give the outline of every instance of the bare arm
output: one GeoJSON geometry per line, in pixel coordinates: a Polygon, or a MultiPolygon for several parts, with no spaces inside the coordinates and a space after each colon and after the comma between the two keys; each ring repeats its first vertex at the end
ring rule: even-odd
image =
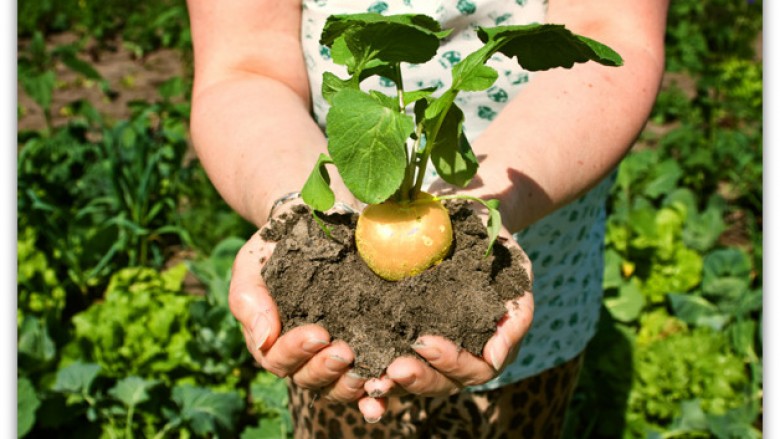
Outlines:
{"type": "MultiPolygon", "coordinates": [[[[271,204],[282,195],[301,188],[319,154],[327,149],[324,136],[309,115],[308,83],[299,39],[300,1],[251,0],[188,0],[195,55],[195,79],[191,120],[191,132],[196,151],[212,181],[231,207],[259,227],[264,226],[271,204]]],[[[281,377],[287,377],[303,388],[321,388],[321,395],[342,402],[361,400],[365,379],[349,373],[354,354],[344,342],[332,341],[327,331],[319,325],[303,325],[282,334],[278,311],[260,274],[262,261],[270,257],[274,245],[254,234],[237,255],[233,266],[229,298],[230,309],[242,326],[249,351],[263,368],[281,377]]],[[[363,410],[370,416],[375,408],[370,405],[363,410]]],[[[351,202],[345,195],[341,200],[351,202]]]]}
{"type": "MultiPolygon", "coordinates": [[[[259,226],[264,223],[272,203],[282,195],[302,187],[320,152],[326,152],[326,142],[323,134],[309,114],[309,89],[299,36],[301,9],[300,1],[250,0],[211,1],[189,0],[195,59],[195,76],[191,120],[191,133],[196,151],[212,181],[229,204],[244,217],[259,226]]],[[[337,183],[334,188],[344,201],[350,201],[337,183]]]]}
{"type": "Polygon", "coordinates": [[[632,145],[645,123],[656,97],[664,67],[663,41],[668,0],[595,0],[587,2],[568,0],[549,0],[548,22],[564,24],[572,31],[600,41],[615,49],[625,59],[622,67],[606,67],[592,62],[575,66],[572,70],[559,69],[536,73],[527,87],[515,97],[474,143],[475,152],[486,155],[478,173],[479,177],[467,192],[484,196],[497,196],[501,199],[505,222],[509,230],[516,231],[529,225],[574,199],[596,184],[615,167],[632,145]]]}

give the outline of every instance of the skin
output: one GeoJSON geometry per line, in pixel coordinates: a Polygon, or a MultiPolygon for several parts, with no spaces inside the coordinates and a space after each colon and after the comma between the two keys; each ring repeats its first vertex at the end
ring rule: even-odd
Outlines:
{"type": "MultiPolygon", "coordinates": [[[[499,198],[505,225],[502,236],[526,227],[592,188],[620,162],[643,127],[656,96],[663,71],[663,38],[668,0],[593,0],[589,1],[549,0],[548,21],[565,24],[569,29],[609,45],[624,57],[625,66],[612,69],[592,63],[539,73],[472,144],[482,158],[479,176],[465,191],[438,184],[430,191],[436,193],[460,192],[485,199],[499,198]]],[[[216,188],[236,211],[259,227],[265,226],[274,199],[301,188],[319,154],[326,151],[326,139],[309,114],[310,97],[300,41],[300,0],[227,0],[219,2],[188,0],[195,56],[195,78],[190,129],[196,151],[216,188]]],[[[271,254],[272,246],[254,235],[237,255],[229,295],[231,310],[244,328],[248,348],[260,366],[279,376],[292,378],[300,387],[321,388],[320,396],[345,403],[356,401],[367,421],[378,421],[386,409],[386,396],[395,394],[446,395],[491,379],[516,355],[519,343],[531,324],[533,312],[532,294],[523,295],[518,307],[510,308],[479,358],[460,350],[440,337],[424,336],[413,346],[430,364],[406,357],[394,360],[381,379],[365,380],[349,372],[354,355],[347,344],[331,341],[328,332],[316,325],[301,326],[281,336],[278,312],[259,273],[259,261],[271,254]]],[[[333,187],[339,200],[358,205],[333,172],[333,187]]]]}

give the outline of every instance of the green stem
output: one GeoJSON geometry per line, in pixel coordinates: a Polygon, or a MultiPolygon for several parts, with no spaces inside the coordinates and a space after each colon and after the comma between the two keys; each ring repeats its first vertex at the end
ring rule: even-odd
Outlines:
{"type": "Polygon", "coordinates": [[[415,195],[421,192],[427,165],[437,136],[442,124],[458,93],[458,89],[450,88],[438,99],[445,101],[444,108],[440,110],[431,130],[426,135],[426,145],[422,153],[419,155],[417,164],[418,170],[416,182],[412,193],[415,195]]]}
{"type": "Polygon", "coordinates": [[[417,152],[421,139],[423,127],[422,123],[418,124],[415,132],[416,134],[416,138],[411,149],[411,153],[410,155],[407,149],[407,162],[405,175],[399,192],[398,201],[402,203],[411,200],[413,200],[418,192],[411,192],[415,177],[415,170],[417,166],[415,162],[417,159],[417,152]]]}
{"type": "Polygon", "coordinates": [[[134,404],[128,408],[128,409],[125,432],[125,436],[127,439],[131,439],[133,438],[132,427],[132,421],[134,413],[134,404]]]}

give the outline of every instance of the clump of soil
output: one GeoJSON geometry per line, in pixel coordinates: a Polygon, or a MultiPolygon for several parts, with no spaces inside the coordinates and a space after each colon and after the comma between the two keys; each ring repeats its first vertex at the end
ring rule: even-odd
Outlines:
{"type": "Polygon", "coordinates": [[[417,276],[394,282],[383,280],[373,273],[358,256],[354,244],[354,230],[358,216],[351,214],[332,214],[321,217],[332,231],[329,239],[315,222],[307,207],[298,205],[261,232],[264,239],[277,242],[274,252],[263,268],[262,274],[279,308],[284,332],[303,324],[316,323],[326,328],[334,339],[345,340],[355,353],[354,371],[368,377],[378,377],[395,357],[415,354],[410,345],[423,334],[441,335],[479,356],[487,340],[494,334],[497,323],[506,311],[505,303],[531,290],[530,277],[521,264],[525,257],[519,250],[496,243],[491,256],[483,257],[489,241],[485,228],[464,202],[456,201],[447,204],[453,224],[454,240],[450,255],[438,265],[417,276]]]}

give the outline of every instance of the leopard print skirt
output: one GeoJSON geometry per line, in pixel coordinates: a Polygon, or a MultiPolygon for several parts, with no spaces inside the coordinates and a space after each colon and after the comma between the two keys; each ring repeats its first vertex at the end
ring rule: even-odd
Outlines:
{"type": "Polygon", "coordinates": [[[480,392],[461,392],[450,397],[434,398],[410,395],[402,397],[388,398],[388,409],[381,421],[375,424],[366,423],[355,404],[340,404],[317,398],[316,392],[299,388],[288,379],[290,405],[295,439],[382,438],[422,438],[541,439],[555,439],[561,436],[566,410],[577,383],[583,360],[581,354],[572,360],[521,381],[495,390],[480,392]]]}

